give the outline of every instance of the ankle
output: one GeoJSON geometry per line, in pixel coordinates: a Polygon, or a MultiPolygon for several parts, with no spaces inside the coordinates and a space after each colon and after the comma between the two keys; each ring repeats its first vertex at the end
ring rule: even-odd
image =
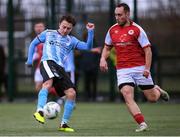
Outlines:
{"type": "Polygon", "coordinates": [[[37,112],[43,117],[44,115],[43,111],[42,112],[41,110],[37,112]]]}
{"type": "Polygon", "coordinates": [[[140,126],[145,125],[146,126],[148,125],[144,122],[143,122],[139,124],[140,126]]]}

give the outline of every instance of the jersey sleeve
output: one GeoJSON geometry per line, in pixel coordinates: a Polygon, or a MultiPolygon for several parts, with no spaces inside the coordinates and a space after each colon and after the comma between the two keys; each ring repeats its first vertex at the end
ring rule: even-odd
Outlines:
{"type": "Polygon", "coordinates": [[[105,44],[108,45],[112,45],[112,39],[111,39],[109,31],[108,31],[105,38],[105,44]]]}
{"type": "Polygon", "coordinates": [[[88,37],[86,42],[78,40],[77,38],[73,37],[72,38],[72,42],[74,46],[74,48],[81,50],[90,50],[93,46],[94,31],[95,30],[88,30],[88,37]]]}
{"type": "Polygon", "coordinates": [[[43,32],[35,38],[33,40],[30,44],[28,51],[28,58],[26,64],[31,65],[32,65],[34,52],[35,52],[35,48],[38,44],[43,43],[45,42],[46,32],[45,30],[44,32],[43,32]]]}
{"type": "Polygon", "coordinates": [[[37,39],[42,43],[44,43],[46,38],[46,34],[48,30],[46,30],[44,31],[37,36],[37,39]]]}
{"type": "Polygon", "coordinates": [[[142,48],[144,48],[151,45],[147,36],[144,30],[141,28],[140,31],[139,38],[138,36],[138,41],[140,44],[142,48]]]}

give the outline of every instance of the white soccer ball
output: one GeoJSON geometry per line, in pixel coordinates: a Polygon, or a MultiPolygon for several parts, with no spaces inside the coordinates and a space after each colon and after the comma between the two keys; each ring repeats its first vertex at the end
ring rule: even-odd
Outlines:
{"type": "Polygon", "coordinates": [[[60,113],[61,109],[59,104],[55,102],[51,101],[52,102],[48,102],[44,107],[44,114],[45,118],[49,119],[53,119],[59,116],[57,115],[60,113]]]}

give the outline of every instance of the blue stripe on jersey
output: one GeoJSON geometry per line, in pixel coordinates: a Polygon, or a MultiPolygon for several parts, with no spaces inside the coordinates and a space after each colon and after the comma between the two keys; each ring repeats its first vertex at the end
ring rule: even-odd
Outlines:
{"type": "Polygon", "coordinates": [[[74,57],[74,51],[72,50],[67,57],[66,60],[64,64],[64,68],[66,72],[76,71],[75,70],[74,57]]]}

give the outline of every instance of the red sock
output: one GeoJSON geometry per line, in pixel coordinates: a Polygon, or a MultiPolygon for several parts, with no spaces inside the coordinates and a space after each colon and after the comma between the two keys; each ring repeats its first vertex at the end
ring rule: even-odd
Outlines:
{"type": "Polygon", "coordinates": [[[140,113],[137,114],[133,116],[135,120],[138,124],[142,124],[140,123],[145,122],[144,120],[144,116],[140,113]]]}

